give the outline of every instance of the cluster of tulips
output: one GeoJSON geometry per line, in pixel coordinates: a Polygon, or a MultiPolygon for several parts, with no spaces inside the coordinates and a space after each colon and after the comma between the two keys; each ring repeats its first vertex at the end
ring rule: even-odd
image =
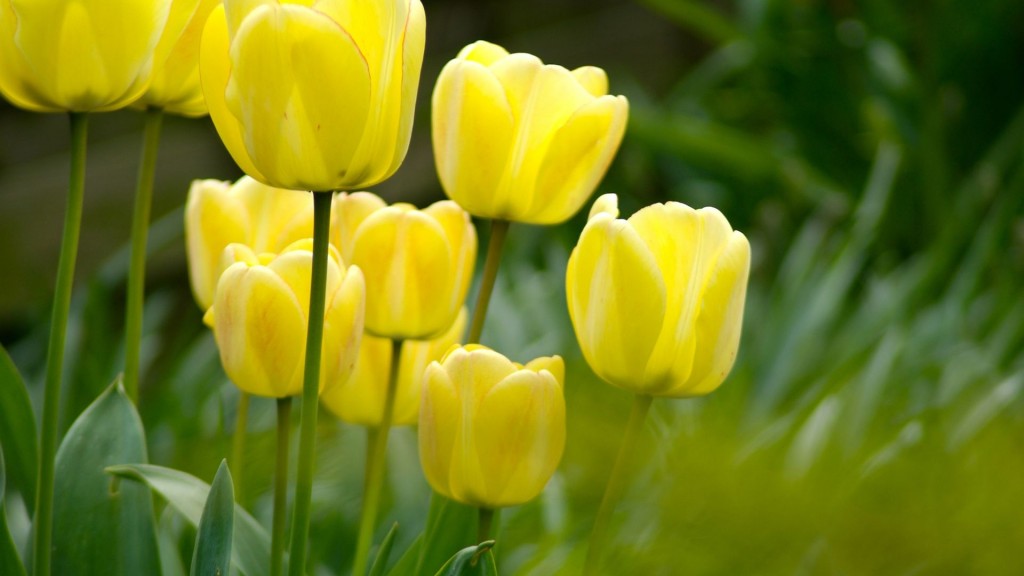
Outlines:
{"type": "MultiPolygon", "coordinates": [[[[509,224],[554,225],[570,219],[590,198],[611,162],[626,130],[627,99],[608,94],[608,77],[597,67],[568,70],[484,41],[469,45],[444,67],[432,93],[432,134],[437,173],[448,198],[421,210],[407,203],[388,204],[367,189],[387,179],[401,166],[409,143],[425,39],[425,14],[419,0],[78,0],[39,2],[0,2],[0,90],[14,105],[40,112],[69,112],[72,120],[72,180],[55,298],[45,394],[33,564],[36,574],[48,574],[52,550],[50,521],[62,355],[82,202],[87,114],[131,106],[146,110],[147,120],[134,216],[127,307],[125,387],[130,398],[137,397],[146,233],[160,119],[164,113],[210,117],[231,156],[246,175],[234,183],[196,179],[187,197],[185,231],[192,289],[215,338],[225,372],[248,403],[248,395],[276,398],[279,430],[270,573],[305,574],[316,423],[320,401],[337,417],[368,428],[367,476],[352,574],[365,574],[377,519],[390,427],[417,425],[421,466],[435,495],[479,508],[480,542],[489,538],[493,510],[529,502],[541,492],[559,465],[565,442],[564,364],[558,355],[517,363],[479,343],[509,224]],[[288,559],[284,557],[289,417],[293,396],[301,396],[299,449],[288,559]],[[477,260],[477,234],[471,217],[490,221],[489,242],[473,313],[465,306],[477,260]]],[[[583,355],[595,373],[610,384],[636,393],[634,409],[593,530],[584,572],[597,573],[611,513],[624,490],[625,459],[654,398],[702,396],[725,380],[738,350],[750,256],[749,243],[716,209],[657,203],[621,220],[614,194],[596,199],[565,273],[568,308],[583,355]]]]}

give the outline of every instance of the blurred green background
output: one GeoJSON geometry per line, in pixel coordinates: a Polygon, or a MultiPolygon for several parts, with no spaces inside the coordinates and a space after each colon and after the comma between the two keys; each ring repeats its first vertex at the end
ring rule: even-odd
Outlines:
{"type": "MultiPolygon", "coordinates": [[[[608,70],[613,92],[627,95],[632,106],[628,134],[600,192],[618,192],[624,216],[647,204],[667,200],[718,207],[751,240],[754,258],[740,358],[725,386],[706,399],[656,402],[635,461],[630,488],[615,517],[614,546],[606,552],[608,574],[1023,574],[1024,564],[1024,160],[1024,4],[1017,0],[720,0],[527,0],[518,2],[427,0],[428,43],[413,143],[403,169],[376,192],[422,204],[442,197],[429,147],[429,96],[438,71],[465,44],[481,37],[568,67],[593,64],[608,70]]],[[[600,383],[581,360],[564,304],[564,266],[585,218],[552,229],[514,225],[483,341],[518,360],[559,352],[568,362],[569,435],[563,465],[539,501],[502,513],[498,555],[504,574],[575,574],[629,409],[630,396],[600,383]]],[[[230,447],[237,393],[225,380],[210,336],[188,291],[180,210],[191,179],[239,176],[207,120],[169,119],[162,142],[151,235],[141,407],[153,462],[185,470],[209,481],[230,447]]],[[[67,178],[67,119],[31,114],[4,105],[0,115],[0,339],[26,377],[38,411],[50,304],[67,178]]],[[[120,371],[127,242],[142,115],[121,111],[92,118],[84,224],[67,361],[62,430],[120,371]]],[[[347,571],[362,491],[363,430],[321,417],[313,541],[323,574],[347,571]]],[[[383,526],[400,521],[399,549],[417,534],[425,518],[428,492],[418,467],[414,430],[402,428],[393,434],[383,526]]],[[[251,415],[248,457],[241,476],[246,505],[269,524],[273,404],[256,399],[251,415]]],[[[160,523],[190,557],[192,534],[168,511],[160,523]]],[[[25,508],[15,494],[7,502],[16,534],[27,535],[25,508]]]]}

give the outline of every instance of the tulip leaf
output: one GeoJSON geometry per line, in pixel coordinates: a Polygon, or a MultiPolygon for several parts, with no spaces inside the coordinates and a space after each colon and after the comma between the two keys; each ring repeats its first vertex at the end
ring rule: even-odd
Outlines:
{"type": "Polygon", "coordinates": [[[443,497],[435,493],[431,497],[430,508],[423,533],[418,536],[392,569],[388,572],[389,576],[432,575],[457,551],[475,540],[478,513],[476,508],[464,505],[443,497]]]}
{"type": "Polygon", "coordinates": [[[443,566],[436,576],[497,576],[497,570],[492,550],[495,543],[492,539],[476,545],[462,549],[443,566]]]}
{"type": "Polygon", "coordinates": [[[368,576],[383,576],[385,573],[385,569],[397,534],[398,524],[394,523],[382,542],[379,548],[375,559],[369,571],[368,576]]]}
{"type": "MultiPolygon", "coordinates": [[[[163,498],[193,526],[198,526],[211,487],[196,477],[180,471],[153,465],[136,465],[128,464],[108,467],[107,472],[116,476],[144,483],[163,498]]],[[[269,574],[270,556],[270,537],[264,528],[246,511],[236,504],[234,508],[234,522],[231,552],[231,563],[245,576],[264,576],[269,574]]]]}
{"type": "Polygon", "coordinates": [[[37,466],[37,434],[34,414],[27,388],[20,374],[4,348],[0,345],[0,443],[11,467],[11,484],[13,489],[21,493],[27,508],[31,508],[35,499],[35,493],[37,466]]]}
{"type": "Polygon", "coordinates": [[[76,420],[61,444],[56,456],[54,498],[52,568],[54,574],[95,574],[120,575],[159,574],[160,567],[151,495],[144,487],[110,478],[104,471],[105,466],[125,462],[146,462],[147,456],[143,427],[135,408],[118,380],[104,392],[76,420]]]}
{"type": "Polygon", "coordinates": [[[225,576],[229,573],[232,542],[234,511],[234,493],[232,479],[226,461],[222,461],[209,492],[199,524],[191,568],[190,576],[203,576],[208,575],[225,576]]]}
{"type": "Polygon", "coordinates": [[[15,576],[25,576],[26,572],[12,538],[6,521],[5,494],[6,475],[3,450],[0,445],[0,574],[15,576]]]}

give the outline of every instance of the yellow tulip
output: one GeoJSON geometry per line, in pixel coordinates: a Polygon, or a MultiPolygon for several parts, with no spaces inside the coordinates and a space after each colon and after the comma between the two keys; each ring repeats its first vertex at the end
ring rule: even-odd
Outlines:
{"type": "Polygon", "coordinates": [[[488,508],[511,506],[528,502],[540,493],[556,469],[562,456],[565,441],[564,364],[559,356],[537,358],[525,366],[512,362],[502,355],[479,345],[453,348],[440,362],[432,362],[426,371],[419,421],[419,448],[422,467],[429,483],[439,494],[466,504],[488,508]]]}
{"type": "Polygon", "coordinates": [[[557,65],[545,65],[531,54],[510,54],[499,46],[481,41],[467,46],[442,70],[433,94],[433,143],[437,170],[447,195],[476,217],[540,224],[557,224],[573,216],[593,192],[606,171],[623,137],[629,111],[625,97],[608,95],[608,82],[604,70],[589,66],[570,71],[557,65]]]}
{"type": "Polygon", "coordinates": [[[320,191],[363,188],[385,180],[398,169],[408,149],[425,38],[425,16],[420,0],[362,0],[354,3],[335,0],[307,0],[301,3],[280,3],[276,0],[228,0],[210,16],[203,34],[200,58],[201,81],[212,120],[232,157],[247,174],[267,184],[285,188],[320,191]]]}
{"type": "MultiPolygon", "coordinates": [[[[205,322],[212,326],[225,372],[240,389],[254,395],[278,398],[300,394],[302,390],[312,263],[312,239],[295,242],[278,254],[257,254],[245,245],[233,244],[225,249],[224,258],[233,263],[225,269],[218,282],[213,305],[207,312],[205,322]]],[[[328,259],[326,301],[319,387],[321,391],[347,379],[355,364],[363,328],[365,286],[362,274],[356,266],[345,268],[333,251],[328,259]]]]}
{"type": "Polygon", "coordinates": [[[200,0],[37,0],[6,0],[0,3],[0,90],[6,98],[19,107],[39,112],[100,112],[123,108],[139,98],[149,85],[154,68],[164,61],[195,11],[200,0]]]}
{"type": "Polygon", "coordinates": [[[313,237],[313,197],[307,192],[271,188],[248,177],[243,177],[234,184],[216,180],[195,180],[188,193],[185,212],[185,233],[190,280],[196,301],[204,311],[212,305],[217,282],[223,269],[222,255],[227,245],[235,243],[244,244],[257,253],[278,253],[295,241],[313,237]]]}
{"type": "MultiPolygon", "coordinates": [[[[365,426],[378,426],[382,424],[386,390],[389,382],[392,359],[392,343],[390,339],[364,334],[355,368],[351,376],[339,385],[329,389],[322,394],[321,400],[329,410],[344,421],[365,426]]],[[[445,333],[433,340],[405,340],[402,345],[397,385],[393,410],[393,425],[414,425],[418,420],[423,375],[429,363],[441,359],[448,350],[462,339],[467,322],[467,313],[463,307],[456,320],[445,333]]]]}
{"type": "Polygon", "coordinates": [[[149,88],[135,104],[141,107],[152,107],[161,109],[168,113],[190,117],[204,116],[208,113],[199,78],[199,52],[201,36],[208,17],[221,0],[198,0],[198,5],[181,34],[171,48],[169,54],[163,63],[156,66],[149,88]]]}
{"type": "Polygon", "coordinates": [[[338,194],[334,204],[333,242],[344,260],[360,267],[365,275],[368,288],[366,316],[366,330],[379,338],[422,339],[430,338],[448,329],[455,320],[464,301],[472,278],[477,246],[476,233],[468,214],[451,201],[440,201],[420,211],[405,202],[388,206],[377,196],[366,192],[338,194]]]}
{"type": "Polygon", "coordinates": [[[739,345],[750,260],[750,246],[744,234],[733,230],[724,216],[713,207],[696,210],[675,201],[646,207],[626,220],[618,219],[617,198],[610,194],[598,199],[567,266],[566,285],[569,312],[583,354],[595,373],[610,384],[645,395],[681,397],[705,395],[718,388],[733,366],[739,345]]]}

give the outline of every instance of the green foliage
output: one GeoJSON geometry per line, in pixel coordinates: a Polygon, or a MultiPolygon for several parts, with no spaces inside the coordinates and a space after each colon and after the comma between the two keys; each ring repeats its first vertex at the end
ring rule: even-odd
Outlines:
{"type": "Polygon", "coordinates": [[[160,574],[152,501],[147,489],[132,483],[123,483],[104,473],[104,468],[114,463],[147,461],[147,453],[142,422],[118,381],[107,389],[75,422],[62,442],[56,456],[54,497],[53,572],[59,574],[108,574],[115,575],[160,574]]]}
{"type": "MultiPolygon", "coordinates": [[[[193,526],[199,526],[211,489],[209,485],[186,473],[154,465],[116,465],[105,469],[109,474],[145,484],[164,499],[193,526]]],[[[266,530],[247,512],[236,504],[234,508],[231,553],[231,563],[245,576],[264,576],[269,573],[270,537],[266,530]]]]}
{"type": "Polygon", "coordinates": [[[394,543],[398,528],[398,524],[396,522],[388,532],[378,549],[376,556],[368,573],[368,576],[384,576],[390,553],[394,543]]]}
{"type": "Polygon", "coordinates": [[[26,573],[19,554],[10,534],[7,522],[7,514],[5,504],[6,482],[6,469],[2,447],[0,447],[0,573],[12,576],[22,576],[26,573]]]}
{"type": "Polygon", "coordinates": [[[0,345],[0,447],[7,456],[11,464],[12,487],[22,493],[23,499],[30,507],[34,501],[36,478],[38,464],[35,418],[28,392],[19,372],[4,348],[0,345]]]}
{"type": "Polygon", "coordinates": [[[436,576],[497,576],[497,571],[492,550],[495,541],[488,541],[461,550],[445,564],[436,576]]]}
{"type": "Polygon", "coordinates": [[[229,572],[232,546],[234,514],[234,491],[230,473],[226,461],[222,461],[209,492],[198,527],[198,532],[190,572],[191,576],[227,576],[229,572]]]}

